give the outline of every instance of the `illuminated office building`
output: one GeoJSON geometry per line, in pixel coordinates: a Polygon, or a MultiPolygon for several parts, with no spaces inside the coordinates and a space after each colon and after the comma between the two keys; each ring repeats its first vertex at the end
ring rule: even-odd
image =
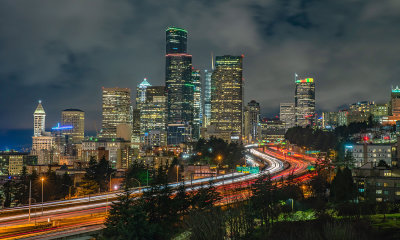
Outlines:
{"type": "Polygon", "coordinates": [[[192,80],[192,56],[186,53],[187,51],[187,31],[183,29],[171,27],[166,30],[166,75],[165,82],[166,80],[167,103],[167,124],[173,124],[182,123],[192,125],[193,123],[193,94],[194,92],[192,80]]]}
{"type": "Polygon", "coordinates": [[[260,104],[254,100],[251,100],[247,105],[246,109],[247,114],[245,114],[245,127],[247,134],[248,135],[244,137],[247,137],[249,142],[255,141],[257,140],[259,136],[260,124],[260,104]]]}
{"type": "MultiPolygon", "coordinates": [[[[166,110],[166,105],[165,86],[149,86],[146,90],[146,97],[145,101],[141,104],[140,117],[140,124],[141,142],[150,142],[145,138],[149,136],[149,132],[153,131],[153,136],[155,133],[155,131],[159,131],[161,133],[156,138],[164,138],[159,141],[159,144],[164,144],[165,146],[166,140],[166,110]]],[[[155,144],[152,143],[153,147],[155,144]]]]}
{"type": "Polygon", "coordinates": [[[139,109],[140,109],[142,102],[143,104],[146,100],[146,91],[147,87],[151,87],[151,85],[147,80],[147,78],[144,78],[144,79],[137,87],[136,103],[136,107],[139,109]]]}
{"type": "Polygon", "coordinates": [[[130,88],[106,88],[102,87],[102,129],[100,135],[103,138],[115,138],[117,131],[117,125],[122,124],[132,124],[131,120],[130,105],[131,107],[130,92],[130,88]]]}
{"type": "Polygon", "coordinates": [[[24,166],[32,165],[36,165],[37,164],[37,160],[36,156],[28,155],[28,153],[23,153],[11,151],[12,152],[0,152],[0,176],[11,176],[20,175],[24,166]]]}
{"type": "Polygon", "coordinates": [[[381,123],[384,116],[388,116],[388,104],[374,104],[376,105],[372,106],[370,112],[373,117],[373,120],[376,122],[381,123]]]}
{"type": "Polygon", "coordinates": [[[333,129],[337,127],[338,125],[338,112],[323,112],[322,115],[322,128],[325,129],[333,129]]]}
{"type": "Polygon", "coordinates": [[[36,137],[41,136],[44,134],[45,130],[45,120],[46,114],[40,100],[39,99],[38,105],[33,115],[34,117],[34,136],[36,137]]]}
{"type": "Polygon", "coordinates": [[[391,89],[391,98],[389,104],[389,116],[383,116],[382,119],[382,124],[385,125],[395,125],[398,120],[399,122],[400,118],[400,89],[397,85],[396,87],[391,89]]]}
{"type": "Polygon", "coordinates": [[[280,119],[283,123],[285,127],[286,130],[295,126],[296,117],[295,104],[296,103],[281,103],[280,106],[280,119]]]}
{"type": "Polygon", "coordinates": [[[204,108],[203,121],[203,126],[206,127],[210,124],[211,118],[211,83],[212,71],[206,70],[204,72],[204,89],[203,94],[204,98],[203,103],[204,108]]]}
{"type": "Polygon", "coordinates": [[[132,147],[135,148],[139,148],[140,146],[140,110],[136,108],[134,109],[132,109],[132,135],[131,139],[132,147]]]}
{"type": "Polygon", "coordinates": [[[82,141],[84,137],[84,130],[85,112],[81,110],[77,109],[66,109],[62,111],[61,122],[61,126],[69,126],[73,127],[70,129],[66,129],[63,133],[63,135],[66,135],[72,143],[78,143],[82,141]]]}
{"type": "Polygon", "coordinates": [[[226,55],[224,56],[217,56],[215,69],[212,75],[212,79],[211,110],[211,124],[215,132],[216,137],[221,138],[229,142],[232,141],[242,141],[243,102],[243,85],[242,68],[243,56],[234,56],[226,55]]]}
{"type": "Polygon", "coordinates": [[[166,31],[166,53],[168,54],[181,53],[186,53],[187,51],[187,31],[183,29],[175,27],[168,27],[166,31]]]}
{"type": "Polygon", "coordinates": [[[297,79],[297,73],[295,76],[296,87],[295,92],[295,97],[296,119],[296,125],[304,127],[308,125],[313,125],[315,121],[315,86],[314,79],[312,78],[297,79]]]}
{"type": "Polygon", "coordinates": [[[192,81],[194,93],[193,94],[193,130],[192,135],[193,133],[193,139],[196,140],[200,138],[200,129],[202,125],[203,120],[202,117],[202,107],[201,86],[201,81],[200,70],[195,70],[195,68],[192,72],[192,81]]]}

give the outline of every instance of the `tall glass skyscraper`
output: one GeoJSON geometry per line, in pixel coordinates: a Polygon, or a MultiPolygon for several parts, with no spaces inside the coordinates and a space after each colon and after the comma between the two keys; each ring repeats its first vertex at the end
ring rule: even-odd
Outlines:
{"type": "Polygon", "coordinates": [[[242,141],[243,102],[243,87],[242,68],[243,56],[234,56],[226,55],[224,56],[217,56],[215,69],[212,75],[211,98],[211,125],[215,127],[216,134],[215,135],[227,141],[242,141]]]}
{"type": "Polygon", "coordinates": [[[297,79],[297,73],[295,76],[296,87],[295,92],[295,99],[296,121],[296,125],[304,127],[308,125],[313,125],[315,121],[315,86],[314,79],[312,78],[297,79]]]}
{"type": "Polygon", "coordinates": [[[201,86],[201,79],[200,70],[193,69],[192,74],[192,81],[194,90],[193,97],[194,98],[193,103],[193,115],[194,113],[193,120],[193,130],[192,135],[193,133],[193,139],[199,139],[200,137],[200,129],[202,125],[202,107],[201,86]]]}
{"type": "Polygon", "coordinates": [[[187,31],[180,28],[171,27],[166,29],[166,75],[165,79],[166,83],[167,101],[167,113],[168,111],[167,123],[170,124],[183,123],[191,125],[193,124],[193,105],[194,97],[193,99],[194,89],[192,79],[192,56],[186,53],[187,51],[187,31]]]}
{"type": "Polygon", "coordinates": [[[104,88],[103,86],[102,90],[103,94],[102,95],[102,129],[99,137],[108,138],[115,138],[117,134],[117,125],[122,124],[126,124],[131,125],[131,115],[130,108],[131,104],[130,95],[130,88],[104,88]]]}
{"type": "Polygon", "coordinates": [[[169,27],[166,31],[166,54],[183,53],[187,53],[187,31],[184,29],[173,27],[169,27]]]}
{"type": "Polygon", "coordinates": [[[206,127],[210,124],[211,118],[211,81],[212,71],[208,70],[204,70],[204,81],[203,94],[204,98],[203,103],[204,109],[203,122],[203,126],[206,127]]]}
{"type": "Polygon", "coordinates": [[[64,130],[62,135],[66,135],[70,137],[72,142],[75,143],[80,143],[84,138],[84,130],[85,112],[79,109],[66,109],[62,111],[61,120],[62,127],[63,126],[72,126],[72,129],[64,130]]]}

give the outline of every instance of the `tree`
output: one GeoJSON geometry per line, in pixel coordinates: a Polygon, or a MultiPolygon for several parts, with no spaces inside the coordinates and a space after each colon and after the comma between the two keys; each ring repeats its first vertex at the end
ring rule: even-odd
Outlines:
{"type": "Polygon", "coordinates": [[[354,183],[350,168],[345,167],[342,171],[339,167],[337,171],[337,172],[331,184],[330,193],[331,193],[330,198],[336,203],[342,203],[349,202],[355,199],[356,197],[357,191],[356,186],[354,183]]]}
{"type": "Polygon", "coordinates": [[[128,186],[124,184],[124,192],[118,196],[118,200],[114,202],[110,210],[110,212],[105,223],[106,228],[104,229],[103,234],[107,239],[119,239],[123,240],[128,239],[136,240],[147,239],[153,239],[154,234],[155,232],[151,224],[148,223],[147,216],[143,206],[144,206],[143,200],[138,200],[134,201],[130,196],[130,192],[128,186]]]}
{"type": "Polygon", "coordinates": [[[105,191],[108,189],[108,185],[110,177],[113,171],[111,167],[110,166],[109,161],[105,159],[104,155],[97,164],[95,157],[91,157],[89,162],[89,166],[86,170],[85,177],[84,175],[84,180],[88,181],[90,180],[95,181],[100,189],[100,191],[105,191]]]}
{"type": "Polygon", "coordinates": [[[18,204],[24,204],[28,203],[29,199],[29,175],[28,175],[26,166],[23,166],[20,176],[20,178],[18,182],[16,184],[16,200],[18,204]]]}
{"type": "Polygon", "coordinates": [[[79,195],[88,195],[93,194],[98,192],[99,188],[99,186],[96,181],[87,179],[84,178],[81,182],[79,186],[78,196],[79,195]]]}
{"type": "Polygon", "coordinates": [[[217,192],[212,181],[211,181],[207,187],[203,187],[199,188],[197,192],[191,196],[191,202],[192,208],[197,209],[203,210],[205,209],[209,209],[213,207],[215,203],[221,199],[221,196],[219,192],[217,192]]]}

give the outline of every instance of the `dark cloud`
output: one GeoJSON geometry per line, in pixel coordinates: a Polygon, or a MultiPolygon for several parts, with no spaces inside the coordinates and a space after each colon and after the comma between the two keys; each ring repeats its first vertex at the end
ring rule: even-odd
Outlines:
{"type": "Polygon", "coordinates": [[[250,0],[201,1],[193,0],[180,1],[174,0],[168,1],[150,0],[146,1],[108,0],[84,1],[77,0],[65,1],[43,0],[31,1],[12,0],[0,2],[0,111],[2,115],[0,122],[3,129],[32,128],[32,115],[38,99],[42,99],[48,116],[47,125],[55,124],[59,120],[61,110],[65,108],[81,108],[87,112],[87,125],[89,129],[99,128],[101,112],[101,86],[135,87],[144,76],[154,85],[164,83],[164,55],[165,27],[173,25],[183,27],[189,31],[189,50],[193,57],[194,66],[201,69],[210,68],[210,52],[216,55],[229,54],[244,54],[245,101],[254,99],[262,103],[263,114],[275,115],[280,102],[293,101],[294,89],[294,72],[315,77],[317,92],[317,106],[319,110],[336,110],[338,106],[362,100],[387,101],[390,87],[398,82],[400,53],[399,39],[400,35],[400,4],[398,0],[378,1],[369,0],[329,1],[283,0],[250,0]]]}

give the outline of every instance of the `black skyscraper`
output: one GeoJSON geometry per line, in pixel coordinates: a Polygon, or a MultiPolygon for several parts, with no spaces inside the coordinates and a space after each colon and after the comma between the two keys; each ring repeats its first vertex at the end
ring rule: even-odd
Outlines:
{"type": "Polygon", "coordinates": [[[193,103],[194,99],[193,95],[194,91],[194,86],[192,82],[192,56],[186,53],[187,51],[187,31],[183,29],[171,27],[166,30],[166,86],[167,96],[168,124],[173,124],[180,123],[192,126],[193,120],[193,103]]]}
{"type": "Polygon", "coordinates": [[[187,53],[187,31],[181,28],[169,27],[166,31],[166,54],[183,53],[187,53]]]}

